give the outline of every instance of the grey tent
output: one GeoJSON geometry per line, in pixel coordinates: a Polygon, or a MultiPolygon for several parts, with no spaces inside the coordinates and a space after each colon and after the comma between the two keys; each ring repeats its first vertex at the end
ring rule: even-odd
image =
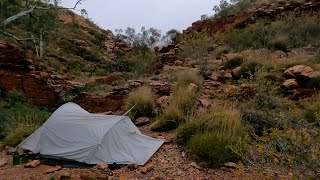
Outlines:
{"type": "Polygon", "coordinates": [[[20,148],[27,149],[35,153],[82,162],[89,164],[96,164],[100,162],[124,164],[136,163],[143,166],[153,154],[157,151],[164,141],[160,139],[156,139],[143,135],[127,116],[102,115],[89,113],[76,104],[72,103],[67,103],[56,110],[46,122],[35,132],[24,141],[17,146],[20,148]]]}

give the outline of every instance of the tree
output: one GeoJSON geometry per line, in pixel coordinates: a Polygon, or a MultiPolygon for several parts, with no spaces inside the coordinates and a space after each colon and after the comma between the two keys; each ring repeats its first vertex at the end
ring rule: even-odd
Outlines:
{"type": "Polygon", "coordinates": [[[173,29],[169,30],[162,38],[162,41],[166,42],[164,43],[172,44],[176,45],[179,44],[182,38],[182,33],[177,30],[173,29]]]}
{"type": "Polygon", "coordinates": [[[0,0],[0,9],[1,7],[0,16],[0,34],[9,38],[13,39],[19,43],[21,43],[25,41],[29,41],[33,43],[38,56],[41,57],[43,53],[44,39],[44,35],[48,32],[55,29],[57,20],[56,10],[63,9],[74,9],[84,0],[78,0],[73,8],[64,8],[56,6],[60,3],[60,0],[0,0]],[[19,26],[26,30],[30,36],[26,38],[20,38],[13,34],[6,31],[12,26],[19,26]]]}
{"type": "Polygon", "coordinates": [[[120,40],[122,40],[132,45],[134,49],[139,50],[137,51],[145,52],[149,50],[154,47],[156,43],[160,41],[161,37],[161,31],[153,28],[146,29],[145,27],[142,27],[139,33],[137,33],[135,29],[130,27],[129,26],[126,30],[118,29],[116,29],[116,34],[117,32],[116,38],[120,40]]]}

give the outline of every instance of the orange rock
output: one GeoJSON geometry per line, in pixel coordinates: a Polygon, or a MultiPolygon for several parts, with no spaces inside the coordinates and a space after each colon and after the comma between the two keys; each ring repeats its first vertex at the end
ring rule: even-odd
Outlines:
{"type": "Polygon", "coordinates": [[[38,160],[34,160],[28,163],[23,167],[27,168],[34,168],[40,165],[40,161],[38,160]]]}

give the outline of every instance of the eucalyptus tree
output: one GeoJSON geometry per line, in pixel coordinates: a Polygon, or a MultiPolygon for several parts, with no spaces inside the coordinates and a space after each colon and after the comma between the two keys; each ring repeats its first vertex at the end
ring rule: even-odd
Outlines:
{"type": "Polygon", "coordinates": [[[0,0],[0,35],[5,36],[14,40],[20,43],[27,41],[32,43],[38,56],[42,58],[45,35],[55,30],[58,26],[57,14],[57,10],[66,9],[74,9],[84,0],[79,0],[75,3],[74,7],[69,8],[65,8],[59,7],[60,0],[0,0]],[[13,27],[18,27],[26,31],[25,35],[22,37],[16,33],[16,34],[12,31],[13,27]]]}

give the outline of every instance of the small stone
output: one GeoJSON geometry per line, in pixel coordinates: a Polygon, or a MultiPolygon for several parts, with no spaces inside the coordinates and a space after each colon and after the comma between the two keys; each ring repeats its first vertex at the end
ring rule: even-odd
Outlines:
{"type": "Polygon", "coordinates": [[[289,90],[295,89],[299,87],[298,82],[294,79],[289,79],[285,81],[282,85],[289,90]]]}
{"type": "Polygon", "coordinates": [[[141,173],[145,174],[151,170],[153,169],[154,164],[149,164],[147,165],[139,168],[139,169],[141,173]]]}
{"type": "Polygon", "coordinates": [[[185,157],[186,155],[186,153],[184,152],[182,152],[182,157],[185,157]]]}
{"type": "Polygon", "coordinates": [[[184,172],[181,170],[179,169],[178,168],[176,173],[178,177],[179,176],[183,174],[184,172]]]}
{"type": "Polygon", "coordinates": [[[213,72],[212,72],[211,76],[209,78],[215,81],[220,81],[222,77],[220,73],[216,71],[215,71],[213,72]]]}
{"type": "Polygon", "coordinates": [[[198,90],[198,86],[196,84],[192,83],[190,83],[187,88],[187,91],[192,91],[196,92],[198,90]]]}
{"type": "Polygon", "coordinates": [[[6,165],[7,164],[7,160],[5,159],[0,159],[0,167],[2,167],[6,165]]]}
{"type": "Polygon", "coordinates": [[[196,162],[191,162],[189,165],[199,170],[203,169],[195,163],[196,162]]]}
{"type": "Polygon", "coordinates": [[[229,162],[223,165],[226,167],[231,168],[238,169],[238,165],[237,164],[232,162],[229,162]]]}
{"type": "Polygon", "coordinates": [[[100,169],[104,170],[108,169],[108,164],[104,162],[99,162],[101,163],[97,163],[97,168],[100,169]]]}
{"type": "Polygon", "coordinates": [[[232,72],[234,76],[239,77],[241,72],[241,67],[238,67],[234,69],[233,68],[232,72]]]}
{"type": "Polygon", "coordinates": [[[60,172],[59,176],[61,177],[56,179],[67,180],[71,179],[71,173],[67,172],[60,172]]]}
{"type": "Polygon", "coordinates": [[[46,171],[47,174],[52,173],[61,169],[63,168],[60,166],[54,166],[56,167],[51,167],[47,170],[46,171]]]}
{"type": "Polygon", "coordinates": [[[233,77],[231,73],[228,72],[224,74],[224,79],[231,79],[233,77]]]}
{"type": "Polygon", "coordinates": [[[17,152],[16,148],[11,147],[7,146],[5,148],[6,155],[11,155],[16,152],[17,152]]]}
{"type": "Polygon", "coordinates": [[[202,106],[206,108],[210,107],[211,104],[208,99],[204,98],[203,98],[199,100],[202,106]]]}
{"type": "Polygon", "coordinates": [[[134,163],[130,164],[129,163],[128,168],[131,172],[132,171],[138,168],[138,164],[134,163]]]}
{"type": "Polygon", "coordinates": [[[150,123],[150,119],[147,117],[141,117],[135,120],[135,125],[138,126],[142,126],[146,125],[150,123]]]}
{"type": "Polygon", "coordinates": [[[38,160],[34,160],[28,163],[23,167],[27,168],[34,168],[40,165],[40,161],[38,160]]]}

